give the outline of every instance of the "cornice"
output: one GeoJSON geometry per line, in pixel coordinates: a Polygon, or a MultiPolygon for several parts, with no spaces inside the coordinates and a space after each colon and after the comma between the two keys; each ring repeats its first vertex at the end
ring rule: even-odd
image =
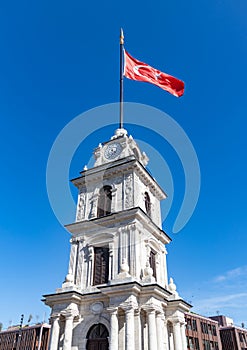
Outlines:
{"type": "Polygon", "coordinates": [[[133,156],[128,156],[128,157],[117,160],[109,163],[103,164],[81,172],[81,176],[73,179],[70,181],[78,188],[96,183],[100,180],[104,179],[105,180],[111,178],[115,175],[123,174],[132,170],[137,173],[140,178],[150,187],[151,192],[153,192],[158,198],[160,200],[167,198],[167,194],[163,190],[143,165],[133,156]]]}
{"type": "Polygon", "coordinates": [[[160,240],[162,243],[167,244],[171,242],[171,238],[160,228],[156,225],[144,211],[138,207],[128,209],[121,211],[99,218],[95,218],[88,220],[80,221],[70,224],[65,225],[66,229],[74,235],[88,234],[86,233],[94,230],[97,226],[98,230],[100,225],[103,228],[116,229],[116,224],[121,223],[123,227],[129,224],[134,224],[133,221],[137,219],[142,225],[146,229],[152,232],[156,238],[160,240]]]}
{"type": "Polygon", "coordinates": [[[186,300],[180,299],[176,299],[174,300],[170,300],[168,301],[167,310],[168,311],[178,310],[184,312],[188,312],[192,306],[192,305],[185,301],[186,300]]]}

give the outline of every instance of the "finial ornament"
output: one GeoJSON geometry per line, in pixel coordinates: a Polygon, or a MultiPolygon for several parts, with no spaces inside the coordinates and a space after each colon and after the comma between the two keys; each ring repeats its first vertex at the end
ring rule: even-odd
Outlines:
{"type": "Polygon", "coordinates": [[[123,45],[124,43],[124,37],[123,30],[121,27],[120,32],[120,44],[123,45]]]}
{"type": "Polygon", "coordinates": [[[126,136],[127,134],[127,130],[123,128],[119,128],[115,130],[115,133],[113,137],[110,138],[113,139],[117,138],[121,136],[126,136]]]}
{"type": "Polygon", "coordinates": [[[179,295],[176,289],[177,289],[176,284],[174,282],[173,278],[171,277],[170,276],[168,288],[169,290],[172,294],[172,298],[174,299],[178,299],[179,297],[179,295]]]}

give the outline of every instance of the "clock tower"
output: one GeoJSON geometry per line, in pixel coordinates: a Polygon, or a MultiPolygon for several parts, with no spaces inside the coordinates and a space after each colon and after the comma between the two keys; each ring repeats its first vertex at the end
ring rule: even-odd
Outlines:
{"type": "Polygon", "coordinates": [[[172,279],[168,282],[166,259],[167,252],[166,246],[172,240],[162,229],[161,222],[160,201],[166,199],[166,194],[146,169],[148,158],[125,129],[117,129],[114,136],[108,141],[98,146],[94,151],[95,163],[91,169],[85,169],[72,182],[78,189],[78,202],[75,222],[66,226],[71,235],[71,249],[68,273],[63,284],[55,293],[44,296],[44,302],[51,307],[51,334],[49,350],[161,350],[187,350],[184,313],[191,307],[179,297],[172,279]]]}

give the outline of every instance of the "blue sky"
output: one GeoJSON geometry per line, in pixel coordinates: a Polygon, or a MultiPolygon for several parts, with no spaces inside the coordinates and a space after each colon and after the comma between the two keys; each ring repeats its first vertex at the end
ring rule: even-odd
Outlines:
{"type": "MultiPolygon", "coordinates": [[[[232,317],[236,323],[247,322],[246,292],[247,288],[246,233],[247,224],[246,207],[246,123],[246,79],[247,30],[246,17],[247,3],[243,0],[162,1],[149,2],[145,1],[106,2],[58,1],[13,1],[0,4],[0,78],[1,158],[1,213],[0,228],[1,236],[0,257],[1,261],[0,320],[5,326],[19,322],[22,312],[27,320],[30,313],[38,321],[48,318],[49,310],[40,301],[42,295],[52,292],[61,285],[67,272],[69,253],[69,235],[57,220],[49,204],[46,187],[46,166],[49,153],[57,134],[76,116],[94,107],[119,101],[119,27],[124,27],[126,49],[136,58],[185,81],[185,95],[179,99],[150,84],[124,80],[125,101],[143,103],[159,109],[173,117],[186,132],[196,151],[201,170],[201,193],[195,212],[189,222],[179,234],[172,234],[171,230],[181,203],[184,186],[183,171],[176,155],[169,146],[159,149],[169,166],[174,180],[174,202],[163,228],[174,238],[168,249],[169,275],[174,277],[180,294],[194,305],[194,310],[208,316],[218,312],[232,317]]],[[[106,141],[113,133],[116,126],[108,126],[106,117],[106,127],[95,131],[78,149],[71,164],[70,177],[75,177],[91,157],[92,151],[101,141],[106,141]]],[[[132,135],[157,149],[161,147],[155,135],[143,132],[142,128],[131,126],[129,131],[132,135]]],[[[154,176],[158,178],[159,164],[153,164],[151,170],[154,176]]]]}

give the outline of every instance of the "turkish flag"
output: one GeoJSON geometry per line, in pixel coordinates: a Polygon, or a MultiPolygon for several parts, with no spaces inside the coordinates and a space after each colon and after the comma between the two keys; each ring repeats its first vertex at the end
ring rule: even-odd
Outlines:
{"type": "Polygon", "coordinates": [[[124,50],[125,65],[124,68],[124,76],[130,79],[139,81],[148,82],[156,85],[172,94],[177,97],[183,96],[184,91],[184,82],[172,76],[162,72],[152,67],[145,63],[141,62],[134,58],[128,53],[124,50]]]}

